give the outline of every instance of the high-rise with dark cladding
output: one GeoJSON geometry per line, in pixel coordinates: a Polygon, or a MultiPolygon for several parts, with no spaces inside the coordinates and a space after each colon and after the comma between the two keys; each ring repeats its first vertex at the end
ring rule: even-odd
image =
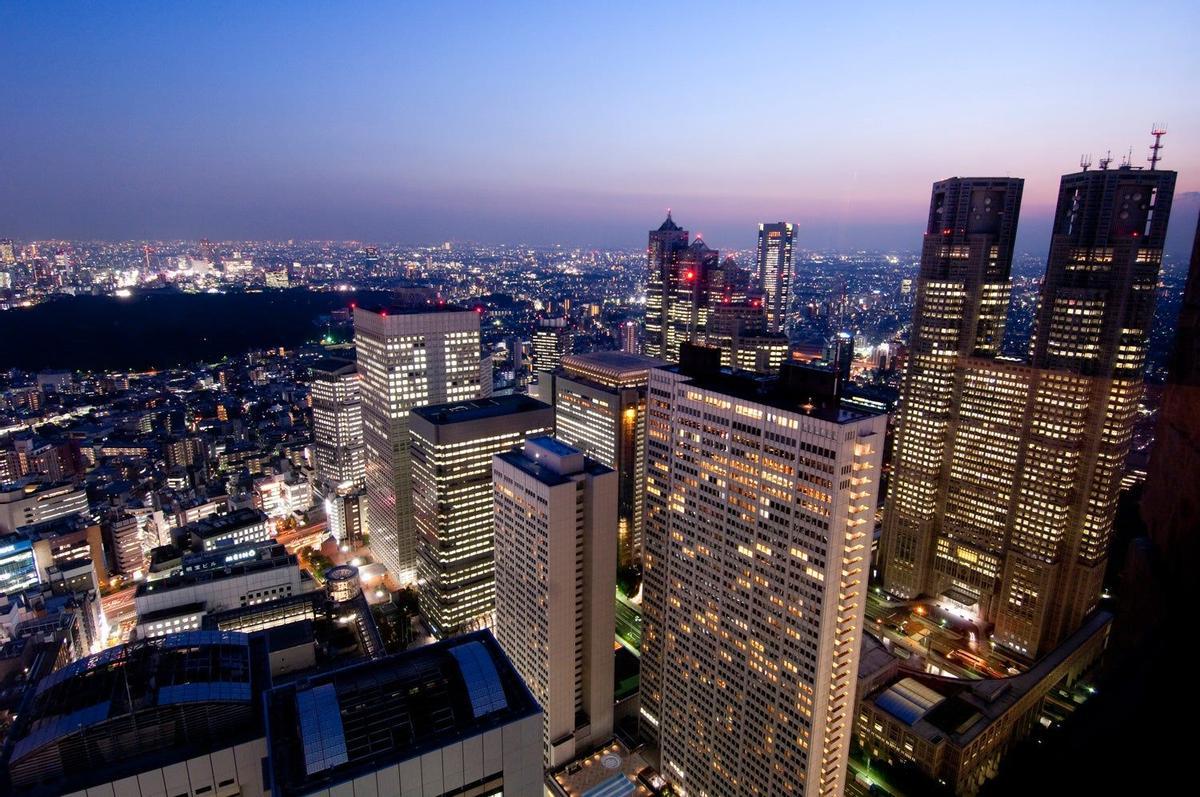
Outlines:
{"type": "Polygon", "coordinates": [[[1030,362],[999,356],[1010,297],[1009,271],[1022,181],[956,178],[936,184],[923,249],[908,368],[898,421],[893,486],[889,494],[881,553],[885,589],[904,598],[925,594],[992,631],[994,641],[1030,658],[1042,654],[1077,628],[1099,599],[1122,472],[1142,383],[1157,278],[1175,178],[1174,172],[1125,168],[1078,172],[1062,179],[1030,362]]]}
{"type": "Polygon", "coordinates": [[[763,294],[768,330],[774,334],[783,331],[791,298],[794,270],[794,258],[793,251],[796,226],[788,221],[759,225],[757,253],[757,280],[763,294]]]}
{"type": "Polygon", "coordinates": [[[669,214],[660,229],[649,232],[645,352],[647,356],[672,362],[678,362],[682,344],[695,343],[722,349],[725,364],[771,373],[775,371],[787,354],[788,340],[770,329],[763,300],[749,294],[750,274],[729,257],[721,261],[720,254],[698,238],[689,244],[688,232],[678,227],[669,214]]]}
{"type": "Polygon", "coordinates": [[[665,314],[670,303],[667,297],[671,291],[671,277],[679,254],[688,248],[689,232],[676,225],[669,210],[667,218],[657,230],[650,231],[647,252],[647,299],[645,325],[646,329],[645,354],[650,357],[663,359],[665,350],[665,314]]]}

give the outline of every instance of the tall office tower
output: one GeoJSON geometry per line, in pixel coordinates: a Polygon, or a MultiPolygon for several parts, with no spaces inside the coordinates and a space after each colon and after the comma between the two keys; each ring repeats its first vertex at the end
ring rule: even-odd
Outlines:
{"type": "Polygon", "coordinates": [[[213,244],[207,239],[200,239],[198,247],[201,260],[211,263],[215,263],[215,256],[213,244]]]}
{"type": "Polygon", "coordinates": [[[566,316],[540,319],[532,337],[532,369],[539,372],[552,371],[558,367],[563,357],[571,353],[573,342],[573,332],[566,316]]]}
{"type": "Polygon", "coordinates": [[[795,225],[789,222],[759,224],[757,252],[757,277],[759,288],[764,294],[768,328],[771,333],[783,332],[790,305],[793,286],[795,225]]]}
{"type": "MultiPolygon", "coordinates": [[[[720,272],[719,252],[710,248],[703,240],[698,238],[677,254],[676,259],[666,278],[667,287],[663,329],[664,353],[661,359],[676,362],[683,344],[702,341],[706,332],[709,306],[715,295],[712,286],[714,273],[720,272]]],[[[719,282],[724,287],[724,279],[719,282]]]]}
{"type": "Polygon", "coordinates": [[[553,437],[530,438],[522,450],[496,455],[493,471],[496,527],[496,636],[502,647],[544,710],[545,765],[557,768],[612,738],[614,714],[614,662],[613,649],[617,473],[553,437]]]}
{"type": "Polygon", "coordinates": [[[852,332],[841,331],[830,337],[826,344],[825,355],[826,362],[837,371],[843,382],[849,382],[853,360],[855,339],[852,332]]]}
{"type": "Polygon", "coordinates": [[[565,357],[554,379],[554,400],[558,438],[618,473],[617,543],[618,561],[623,567],[641,562],[645,440],[644,433],[646,393],[650,369],[665,365],[665,361],[621,352],[598,352],[565,357]]]}
{"type": "Polygon", "coordinates": [[[951,447],[951,415],[961,399],[960,358],[966,354],[995,355],[999,351],[1011,287],[1011,259],[1024,180],[1003,178],[954,178],[934,184],[921,258],[908,364],[902,388],[882,547],[885,587],[893,593],[913,597],[925,591],[933,558],[933,538],[940,523],[945,497],[944,476],[951,447]]]}
{"type": "Polygon", "coordinates": [[[16,261],[14,245],[12,239],[0,239],[0,264],[5,265],[13,265],[16,261]]]}
{"type": "Polygon", "coordinates": [[[1125,168],[1082,172],[1063,177],[1030,364],[998,357],[1009,300],[1008,276],[1021,181],[956,179],[936,184],[918,282],[910,358],[898,422],[894,467],[881,548],[885,588],[903,597],[929,595],[993,630],[993,640],[1032,659],[1074,632],[1098,601],[1121,477],[1142,380],[1148,331],[1175,173],[1125,168]]]}
{"type": "Polygon", "coordinates": [[[687,346],[681,366],[651,371],[647,412],[647,479],[641,706],[642,728],[659,739],[663,774],[691,795],[841,795],[851,734],[875,503],[887,415],[839,404],[835,374],[788,364],[777,378],[719,369],[711,349],[705,362],[692,362],[702,350],[687,346]]]}
{"type": "Polygon", "coordinates": [[[409,438],[409,411],[415,407],[450,401],[463,401],[490,394],[490,381],[481,370],[479,314],[458,307],[417,305],[375,310],[355,308],[355,339],[360,373],[370,541],[371,554],[403,585],[416,581],[416,534],[413,518],[409,438]]]}
{"type": "Polygon", "coordinates": [[[668,296],[672,295],[675,276],[675,265],[680,253],[688,248],[689,233],[675,224],[669,210],[667,218],[657,230],[650,231],[647,252],[647,294],[645,324],[645,340],[644,351],[647,356],[664,359],[666,350],[664,337],[666,313],[670,303],[668,296]]]}
{"type": "Polygon", "coordinates": [[[365,464],[360,383],[356,363],[334,358],[322,358],[311,365],[311,388],[315,466],[317,476],[322,485],[333,487],[344,485],[363,487],[365,483],[365,464]]]}
{"type": "Polygon", "coordinates": [[[1124,167],[1067,174],[1062,179],[1032,348],[1032,363],[1042,378],[1028,410],[1033,427],[1024,443],[1024,479],[1018,485],[1010,547],[1004,566],[996,625],[996,640],[1013,647],[1033,650],[1056,643],[1076,629],[1099,600],[1126,459],[1141,394],[1156,292],[1176,177],[1173,171],[1124,167]]]}
{"type": "Polygon", "coordinates": [[[641,354],[641,347],[639,339],[639,332],[638,323],[633,320],[627,320],[620,326],[621,350],[630,354],[641,354]]]}
{"type": "Polygon", "coordinates": [[[423,614],[438,638],[486,624],[496,605],[493,558],[494,533],[492,511],[492,456],[521,446],[528,438],[554,433],[554,408],[524,395],[510,395],[415,408],[410,414],[413,509],[417,534],[418,597],[423,614]]]}

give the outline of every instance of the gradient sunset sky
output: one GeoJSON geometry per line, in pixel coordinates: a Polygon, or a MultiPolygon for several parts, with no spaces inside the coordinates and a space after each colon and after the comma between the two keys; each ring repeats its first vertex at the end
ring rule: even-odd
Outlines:
{"type": "Polygon", "coordinates": [[[1145,164],[1151,122],[1168,122],[1164,167],[1180,171],[1179,193],[1200,190],[1200,9],[1199,2],[787,3],[565,3],[70,2],[4,0],[0,13],[0,238],[351,239],[424,243],[446,240],[639,247],[670,206],[680,222],[719,248],[751,245],[758,220],[796,220],[804,247],[917,248],[931,181],[956,174],[1014,175],[1027,178],[1022,225],[1030,248],[1041,251],[1059,174],[1076,170],[1081,154],[1124,156],[1132,144],[1134,164],[1145,164]]]}

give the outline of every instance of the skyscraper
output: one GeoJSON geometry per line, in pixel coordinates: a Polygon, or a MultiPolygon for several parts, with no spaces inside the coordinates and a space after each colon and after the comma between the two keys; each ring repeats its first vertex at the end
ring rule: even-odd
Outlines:
{"type": "Polygon", "coordinates": [[[372,310],[355,308],[355,339],[360,373],[370,541],[371,552],[401,584],[414,583],[417,575],[415,528],[413,522],[411,468],[409,448],[409,410],[418,406],[483,397],[491,394],[491,370],[481,366],[478,313],[456,307],[417,305],[372,310]]]}
{"type": "Polygon", "coordinates": [[[647,252],[647,296],[645,326],[646,336],[644,350],[647,356],[665,359],[665,315],[670,303],[668,297],[670,293],[673,268],[680,253],[688,248],[689,233],[675,224],[669,210],[667,218],[657,230],[650,231],[647,252]]]}
{"type": "Polygon", "coordinates": [[[1010,295],[1009,271],[1021,186],[1020,180],[955,178],[935,184],[918,281],[910,357],[897,427],[895,472],[889,493],[881,551],[885,588],[905,598],[926,594],[994,631],[995,641],[1031,658],[1041,654],[1077,628],[1099,599],[1121,476],[1142,381],[1154,295],[1175,178],[1174,172],[1126,168],[1080,172],[1062,178],[1030,364],[999,356],[1010,295]]]}
{"type": "Polygon", "coordinates": [[[422,612],[436,635],[440,637],[469,628],[478,621],[489,619],[494,607],[492,488],[492,456],[520,446],[530,437],[553,434],[555,421],[553,407],[523,395],[509,395],[415,408],[410,415],[413,509],[417,534],[418,594],[422,612]]]}
{"type": "Polygon", "coordinates": [[[763,299],[749,295],[750,275],[730,257],[722,261],[719,254],[698,238],[689,245],[687,231],[678,227],[669,215],[663,226],[649,233],[645,352],[647,356],[677,363],[682,345],[686,343],[703,344],[723,349],[725,362],[736,367],[749,366],[772,372],[787,352],[787,339],[769,331],[763,299]]]}
{"type": "Polygon", "coordinates": [[[619,329],[621,344],[621,350],[627,353],[634,354],[641,354],[641,347],[639,339],[639,326],[637,322],[633,320],[629,320],[622,323],[619,329]]]}
{"type": "Polygon", "coordinates": [[[333,358],[322,358],[311,365],[312,378],[311,387],[315,468],[319,482],[326,487],[335,487],[346,484],[362,488],[365,478],[362,415],[359,375],[354,362],[333,358]]]}
{"type": "Polygon", "coordinates": [[[545,761],[550,768],[562,765],[612,738],[614,715],[614,663],[612,633],[614,621],[616,493],[616,472],[557,440],[543,437],[530,439],[522,450],[496,455],[493,468],[496,533],[496,630],[499,643],[543,708],[545,761]]]}
{"type": "Polygon", "coordinates": [[[644,434],[646,395],[650,369],[667,364],[661,360],[618,352],[596,352],[565,357],[554,378],[554,401],[558,438],[616,471],[618,480],[618,561],[624,566],[641,561],[645,439],[644,434]]]}
{"type": "Polygon", "coordinates": [[[651,370],[647,414],[647,478],[641,714],[643,730],[659,738],[663,774],[692,795],[842,795],[851,730],[875,504],[886,423],[885,415],[840,405],[834,374],[788,364],[777,378],[719,369],[712,351],[702,363],[689,346],[680,367],[651,370]]]}
{"type": "Polygon", "coordinates": [[[794,255],[793,251],[796,226],[787,221],[759,225],[757,252],[757,280],[764,297],[768,331],[778,333],[783,331],[792,295],[794,267],[794,255]]]}
{"type": "Polygon", "coordinates": [[[13,265],[16,261],[14,245],[12,239],[0,239],[0,265],[13,265]]]}
{"type": "Polygon", "coordinates": [[[567,316],[540,319],[532,337],[532,368],[539,372],[552,371],[559,366],[563,356],[572,353],[573,335],[567,316]]]}

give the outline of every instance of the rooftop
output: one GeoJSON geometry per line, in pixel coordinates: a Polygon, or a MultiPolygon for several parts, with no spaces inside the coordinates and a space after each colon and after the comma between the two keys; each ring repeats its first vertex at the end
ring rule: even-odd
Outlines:
{"type": "MultiPolygon", "coordinates": [[[[269,551],[258,551],[259,558],[233,562],[220,567],[176,574],[160,579],[138,583],[135,595],[140,597],[154,593],[168,591],[210,582],[258,571],[290,566],[298,568],[298,560],[294,555],[288,554],[283,544],[272,544],[269,551]]],[[[223,550],[214,553],[225,553],[223,550]]]]}
{"type": "Polygon", "coordinates": [[[470,312],[467,308],[457,305],[442,303],[424,303],[420,304],[400,303],[383,305],[359,306],[356,310],[382,316],[396,316],[429,314],[433,313],[470,312]]]}
{"type": "Polygon", "coordinates": [[[561,368],[568,376],[598,379],[612,386],[631,386],[628,382],[636,382],[644,385],[650,369],[669,365],[666,361],[641,355],[618,351],[604,351],[591,353],[566,355],[562,358],[561,368]]]}
{"type": "MultiPolygon", "coordinates": [[[[556,486],[570,482],[572,474],[565,475],[557,470],[537,461],[526,454],[524,450],[517,449],[497,455],[500,459],[533,477],[547,486],[556,486]]],[[[611,471],[611,469],[595,460],[585,457],[582,473],[595,476],[611,471]]],[[[552,438],[540,437],[531,439],[543,445],[548,440],[568,451],[564,453],[555,452],[559,457],[582,453],[564,443],[552,438]]]]}
{"type": "MultiPolygon", "coordinates": [[[[10,760],[14,785],[23,786],[52,783],[61,778],[111,779],[117,767],[129,760],[154,754],[168,747],[178,756],[180,746],[228,746],[229,735],[257,723],[258,714],[252,681],[256,680],[248,636],[241,633],[197,631],[174,634],[111,648],[76,661],[42,679],[37,686],[29,719],[14,747],[10,760]],[[183,740],[171,734],[145,734],[129,723],[135,714],[179,714],[175,721],[161,720],[170,726],[184,722],[191,705],[198,709],[188,722],[189,735],[183,740]],[[86,737],[71,745],[71,759],[43,752],[73,737],[86,737]],[[109,744],[88,743],[90,737],[109,739],[109,744]],[[224,711],[209,711],[213,703],[228,706],[224,711]]],[[[146,727],[160,727],[151,718],[146,727]]]]}
{"type": "Polygon", "coordinates": [[[552,409],[549,405],[527,396],[515,394],[413,408],[411,412],[434,424],[447,424],[478,420],[540,409],[552,409]]]}
{"type": "Polygon", "coordinates": [[[342,375],[356,372],[357,368],[356,362],[352,360],[330,357],[322,357],[309,364],[310,369],[315,372],[319,372],[337,375],[342,375]]]}
{"type": "Polygon", "coordinates": [[[256,509],[244,507],[225,514],[212,515],[188,525],[183,529],[202,538],[207,538],[265,521],[266,515],[256,509]]]}
{"type": "MultiPolygon", "coordinates": [[[[804,415],[835,424],[853,423],[863,419],[885,414],[883,410],[848,403],[836,396],[822,395],[815,389],[811,390],[789,385],[779,377],[758,374],[751,372],[722,368],[716,371],[694,376],[687,383],[732,398],[741,399],[788,412],[804,415]]],[[[673,366],[670,370],[679,371],[679,366],[673,366]]]]}
{"type": "Polygon", "coordinates": [[[870,699],[879,708],[911,727],[914,733],[935,744],[947,739],[960,748],[969,744],[1033,690],[1053,686],[1045,682],[1061,665],[1099,635],[1106,634],[1113,617],[1110,613],[1099,611],[1094,613],[1081,628],[1026,672],[1009,678],[968,680],[911,674],[883,688],[870,699]]]}
{"type": "Polygon", "coordinates": [[[539,707],[490,633],[480,631],[384,658],[356,664],[277,687],[266,696],[269,765],[272,793],[281,795],[315,792],[541,712],[539,707]]]}

